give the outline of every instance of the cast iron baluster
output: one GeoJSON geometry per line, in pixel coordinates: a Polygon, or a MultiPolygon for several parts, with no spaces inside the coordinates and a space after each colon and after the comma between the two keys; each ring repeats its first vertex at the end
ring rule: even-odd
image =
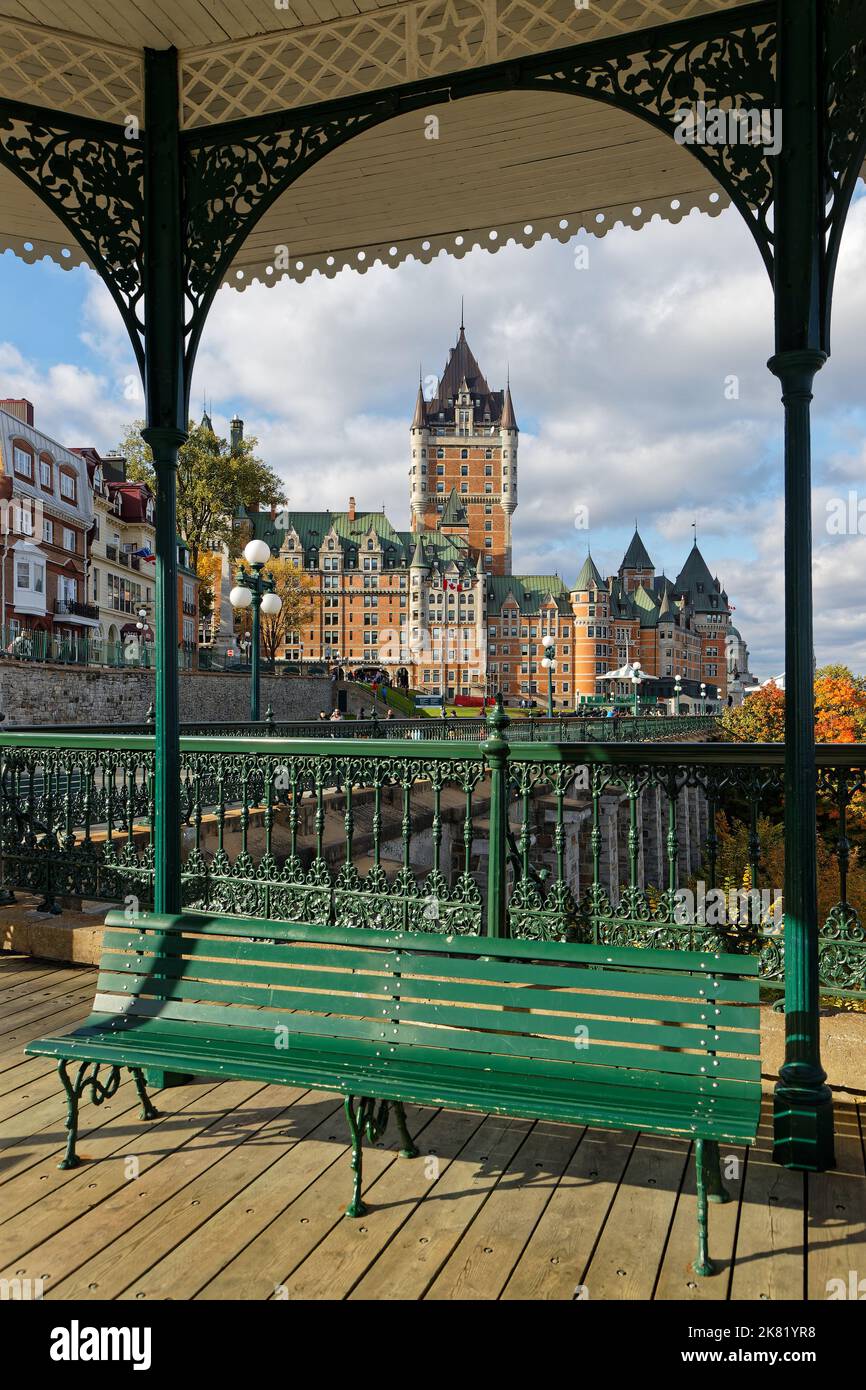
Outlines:
{"type": "Polygon", "coordinates": [[[226,806],[225,801],[225,761],[220,760],[217,767],[216,790],[217,801],[215,815],[217,827],[217,854],[222,861],[224,853],[224,830],[226,806]]]}
{"type": "Polygon", "coordinates": [[[45,897],[37,910],[58,916],[60,909],[54,898],[54,873],[55,839],[54,823],[56,754],[51,754],[43,763],[43,775],[45,792],[43,809],[45,829],[43,839],[45,851],[45,897]]]}
{"type": "Polygon", "coordinates": [[[677,783],[676,772],[672,772],[668,779],[667,791],[668,807],[668,827],[666,844],[668,863],[668,890],[672,914],[674,907],[678,885],[678,803],[679,789],[677,783]]]}
{"type": "Polygon", "coordinates": [[[402,925],[404,930],[408,929],[409,924],[408,915],[408,896],[411,873],[411,810],[410,803],[412,783],[412,773],[407,767],[404,771],[402,785],[403,797],[401,833],[402,837],[403,865],[402,925]]]}
{"type": "MultiPolygon", "coordinates": [[[[264,803],[263,818],[264,840],[264,855],[266,863],[271,865],[273,818],[274,814],[273,805],[273,770],[263,761],[261,765],[264,784],[264,803]]],[[[271,889],[270,882],[266,879],[264,885],[264,896],[263,911],[265,918],[270,919],[271,915],[271,889]]],[[[293,813],[295,805],[294,787],[293,786],[292,807],[293,813]]]]}
{"type": "Polygon", "coordinates": [[[381,827],[382,823],[381,810],[381,790],[382,774],[377,767],[375,778],[374,795],[374,808],[372,821],[373,855],[374,869],[379,871],[381,859],[381,827]]]}
{"type": "Polygon", "coordinates": [[[129,849],[129,856],[131,861],[134,845],[135,793],[135,785],[136,771],[134,755],[128,755],[125,761],[125,791],[127,823],[127,842],[129,849]]]}
{"type": "MultiPolygon", "coordinates": [[[[298,818],[298,788],[297,763],[293,761],[289,764],[290,782],[290,805],[289,818],[290,840],[290,860],[294,864],[297,854],[298,818]]],[[[270,853],[268,848],[265,853],[270,853]]]]}
{"type": "Polygon", "coordinates": [[[442,834],[441,805],[441,783],[438,775],[433,778],[433,796],[434,800],[432,826],[432,873],[438,876],[440,868],[440,857],[442,834]]]}
{"type": "Polygon", "coordinates": [[[557,768],[556,787],[555,791],[557,808],[554,840],[557,870],[557,883],[561,889],[565,881],[564,858],[565,841],[564,818],[564,782],[564,767],[557,768]]]}
{"type": "Polygon", "coordinates": [[[353,793],[353,780],[350,764],[347,762],[343,775],[343,779],[345,802],[344,820],[345,840],[345,861],[347,869],[351,868],[353,857],[354,818],[352,797],[353,793]]]}
{"type": "Polygon", "coordinates": [[[250,816],[249,793],[249,778],[250,768],[248,764],[244,763],[241,768],[242,790],[242,802],[239,820],[241,840],[241,854],[246,857],[248,849],[248,832],[250,816]]]}
{"type": "Polygon", "coordinates": [[[600,822],[601,774],[598,766],[593,764],[591,774],[592,825],[590,835],[593,869],[593,877],[591,901],[592,905],[592,938],[594,945],[599,943],[598,901],[601,891],[601,858],[602,834],[600,822]]]}
{"type": "Polygon", "coordinates": [[[839,823],[839,830],[836,842],[836,853],[839,882],[839,901],[843,908],[848,904],[848,872],[850,857],[850,842],[847,837],[848,781],[847,775],[841,771],[836,774],[836,800],[839,823]]]}
{"type": "Polygon", "coordinates": [[[521,871],[521,880],[524,885],[528,885],[529,879],[530,821],[530,785],[528,776],[524,775],[522,794],[522,821],[520,839],[521,871]]]}
{"type": "Polygon", "coordinates": [[[323,857],[323,838],[325,819],[323,799],[324,794],[322,765],[318,762],[315,772],[316,811],[315,817],[316,851],[316,861],[321,861],[323,857]]]}
{"type": "Polygon", "coordinates": [[[638,887],[639,842],[637,819],[638,803],[638,776],[633,772],[628,775],[627,786],[627,793],[629,801],[629,825],[627,841],[629,860],[629,885],[633,896],[638,887]]]}

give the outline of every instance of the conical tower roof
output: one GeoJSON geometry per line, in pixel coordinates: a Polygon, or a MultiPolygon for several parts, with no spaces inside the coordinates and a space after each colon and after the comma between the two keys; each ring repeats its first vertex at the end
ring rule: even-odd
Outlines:
{"type": "Polygon", "coordinates": [[[411,426],[412,429],[421,429],[425,428],[427,423],[426,416],[426,410],[421,383],[419,382],[414,414],[411,426]]]}
{"type": "Polygon", "coordinates": [[[586,558],[574,584],[573,589],[577,591],[588,591],[592,589],[600,590],[605,588],[604,582],[589,552],[586,558]]]}
{"type": "Polygon", "coordinates": [[[619,570],[654,570],[653,563],[636,528],[632,539],[627,549],[619,570]]]}
{"type": "Polygon", "coordinates": [[[502,429],[518,430],[510,389],[510,382],[506,385],[502,414],[500,424],[502,429]]]}

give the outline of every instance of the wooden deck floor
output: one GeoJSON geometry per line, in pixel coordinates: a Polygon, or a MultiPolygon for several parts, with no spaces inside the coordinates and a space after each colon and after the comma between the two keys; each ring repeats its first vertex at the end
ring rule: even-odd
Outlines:
{"type": "Polygon", "coordinates": [[[728,1183],[737,1200],[711,1210],[711,1251],[720,1268],[717,1276],[699,1280],[691,1271],[695,1234],[694,1164],[688,1143],[632,1133],[575,1128],[424,1109],[408,1113],[423,1156],[411,1162],[397,1157],[392,1138],[365,1154],[365,1185],[371,1213],[357,1222],[343,1219],[351,1178],[342,1106],[332,1095],[247,1082],[204,1082],[162,1093],[160,1120],[142,1124],[129,1080],[100,1109],[83,1102],[80,1153],[90,1161],[72,1172],[58,1171],[65,1109],[54,1066],[48,1059],[23,1059],[27,1039],[72,1025],[90,1010],[96,972],[11,957],[0,960],[0,1278],[42,1279],[48,1299],[575,1299],[661,1299],[686,1300],[827,1299],[827,1281],[866,1272],[866,1181],[863,1107],[844,1100],[837,1104],[837,1172],[817,1176],[789,1173],[771,1163],[769,1109],[756,1148],[741,1158],[739,1177],[728,1183]]]}

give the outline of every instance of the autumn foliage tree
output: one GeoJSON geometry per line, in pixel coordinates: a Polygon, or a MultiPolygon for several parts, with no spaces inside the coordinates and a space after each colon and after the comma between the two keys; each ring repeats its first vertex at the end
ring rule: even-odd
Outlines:
{"type": "MultiPolygon", "coordinates": [[[[841,744],[866,742],[866,682],[841,664],[819,668],[815,678],[815,742],[841,744]]],[[[784,742],[785,732],[785,693],[772,684],[749,696],[739,708],[726,711],[722,722],[727,739],[740,742],[784,742]]],[[[840,818],[836,798],[819,784],[817,853],[819,912],[822,923],[840,895],[839,870],[836,854],[840,818]]],[[[748,829],[740,806],[734,814],[719,812],[716,822],[718,849],[717,872],[739,882],[749,863],[748,829]]],[[[850,841],[847,900],[864,919],[866,915],[866,870],[860,845],[850,837],[861,836],[866,828],[866,796],[857,791],[849,798],[846,810],[846,831],[850,841]]],[[[759,829],[761,874],[764,882],[779,886],[784,882],[784,833],[779,802],[772,818],[760,818],[759,829]]]]}
{"type": "MultiPolygon", "coordinates": [[[[268,562],[264,572],[274,578],[277,593],[282,600],[281,611],[275,615],[260,614],[260,646],[262,655],[266,661],[273,662],[280,658],[287,643],[313,615],[316,601],[316,577],[300,569],[293,563],[284,559],[276,558],[268,562]]],[[[244,610],[241,629],[248,633],[251,623],[250,610],[244,610]]]]}
{"type": "MultiPolygon", "coordinates": [[[[866,692],[862,678],[855,677],[847,667],[836,665],[818,669],[815,681],[815,736],[818,743],[849,743],[866,741],[866,692]]],[[[768,685],[747,697],[742,706],[725,711],[722,722],[726,737],[737,742],[783,742],[785,731],[785,693],[774,685],[768,685]]]]}

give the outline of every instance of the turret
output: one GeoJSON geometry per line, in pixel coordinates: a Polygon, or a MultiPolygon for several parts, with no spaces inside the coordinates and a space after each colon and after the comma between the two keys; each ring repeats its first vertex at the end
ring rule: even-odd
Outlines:
{"type": "Polygon", "coordinates": [[[510,375],[508,376],[504,395],[502,412],[500,421],[501,463],[502,472],[501,507],[505,514],[505,536],[504,540],[505,562],[505,573],[510,573],[512,568],[512,516],[517,505],[517,473],[518,429],[510,388],[510,375]]]}
{"type": "Polygon", "coordinates": [[[428,447],[429,432],[427,425],[426,407],[421,383],[419,379],[415,408],[410,430],[411,463],[410,468],[410,488],[411,530],[416,531],[422,529],[422,520],[427,489],[428,447]]]}

